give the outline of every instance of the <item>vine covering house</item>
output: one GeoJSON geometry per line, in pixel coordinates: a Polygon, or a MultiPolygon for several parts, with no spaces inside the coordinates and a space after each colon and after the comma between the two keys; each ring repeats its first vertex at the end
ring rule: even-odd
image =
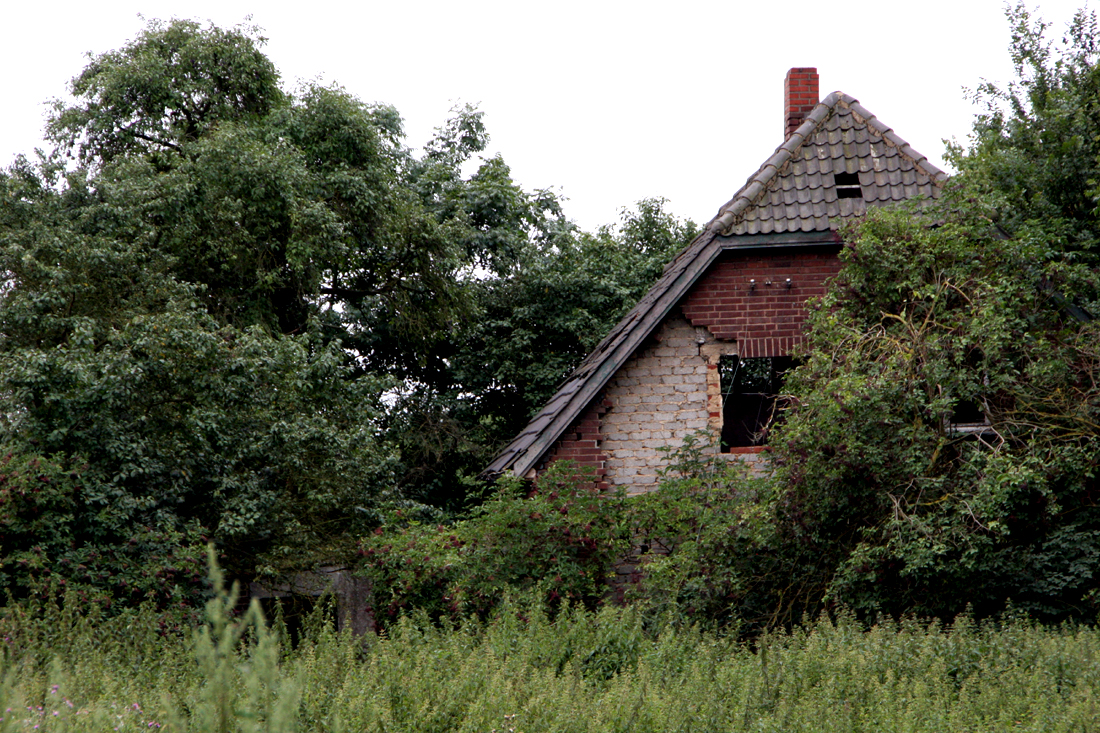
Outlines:
{"type": "Polygon", "coordinates": [[[838,226],[846,219],[862,216],[868,208],[910,200],[924,203],[937,198],[947,177],[851,96],[837,91],[818,101],[818,74],[815,68],[791,68],[784,83],[784,141],[713,218],[698,237],[669,263],[660,279],[569,376],[542,409],[485,470],[485,475],[514,474],[532,479],[556,459],[569,459],[595,470],[601,488],[622,487],[631,495],[655,488],[664,458],[661,447],[676,447],[691,433],[708,429],[721,437],[722,450],[755,462],[776,416],[775,395],[802,335],[806,299],[824,294],[827,281],[840,270],[838,226]]]}

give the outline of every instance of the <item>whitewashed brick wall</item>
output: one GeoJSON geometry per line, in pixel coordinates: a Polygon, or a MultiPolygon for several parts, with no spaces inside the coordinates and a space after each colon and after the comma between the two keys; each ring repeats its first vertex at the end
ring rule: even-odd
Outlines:
{"type": "Polygon", "coordinates": [[[608,383],[604,394],[610,406],[601,419],[601,448],[606,457],[606,481],[613,487],[624,486],[628,494],[639,494],[656,488],[659,470],[665,463],[664,455],[656,450],[663,446],[679,446],[688,434],[709,428],[708,373],[716,359],[706,354],[713,351],[715,339],[705,328],[695,328],[677,313],[667,319],[657,331],[653,343],[633,356],[608,383]]]}

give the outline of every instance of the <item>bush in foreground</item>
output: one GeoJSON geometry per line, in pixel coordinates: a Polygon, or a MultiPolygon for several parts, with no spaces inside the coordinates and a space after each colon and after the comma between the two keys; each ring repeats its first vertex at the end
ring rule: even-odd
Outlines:
{"type": "Polygon", "coordinates": [[[981,625],[964,616],[948,627],[909,620],[866,628],[846,615],[763,636],[752,647],[731,638],[673,624],[646,626],[636,609],[608,608],[595,612],[567,606],[551,621],[541,603],[508,601],[491,620],[442,628],[423,617],[402,617],[384,636],[365,639],[336,634],[322,613],[314,614],[297,649],[288,648],[278,620],[269,630],[256,606],[234,618],[232,597],[214,575],[217,592],[207,608],[207,623],[191,636],[163,636],[149,614],[98,621],[47,605],[38,616],[0,619],[0,731],[174,730],[179,731],[619,731],[796,731],[1093,730],[1098,714],[1100,630],[1075,627],[1045,628],[1022,618],[981,625]]]}

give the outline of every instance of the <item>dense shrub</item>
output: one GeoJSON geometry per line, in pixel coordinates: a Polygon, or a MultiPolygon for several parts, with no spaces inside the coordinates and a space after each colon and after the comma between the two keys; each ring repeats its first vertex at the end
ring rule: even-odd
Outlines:
{"type": "Polygon", "coordinates": [[[1000,611],[1010,597],[1030,613],[1048,620],[1096,618],[1100,549],[1097,472],[1100,463],[1100,389],[1100,331],[1059,293],[1067,268],[1053,242],[1001,237],[976,208],[957,202],[935,228],[897,213],[875,215],[847,234],[843,270],[810,318],[807,358],[788,383],[795,402],[772,447],[777,467],[773,510],[781,548],[817,582],[821,598],[848,604],[865,612],[913,612],[951,618],[972,603],[979,616],[1000,611]],[[966,430],[956,427],[956,415],[968,404],[979,423],[966,430]]]}
{"type": "Polygon", "coordinates": [[[10,454],[0,459],[0,587],[12,598],[21,599],[33,596],[68,595],[71,605],[86,606],[90,603],[108,611],[152,602],[171,619],[182,620],[199,608],[208,593],[202,556],[205,543],[197,527],[176,530],[138,525],[121,534],[109,532],[87,512],[83,466],[66,465],[65,458],[10,454]]]}
{"type": "Polygon", "coordinates": [[[625,498],[599,494],[588,478],[567,462],[558,462],[532,488],[519,481],[501,480],[492,496],[474,511],[469,518],[450,524],[424,524],[408,521],[398,513],[393,517],[401,525],[380,530],[360,542],[361,571],[374,582],[378,617],[384,621],[415,609],[433,616],[457,619],[465,615],[483,616],[498,604],[506,592],[532,592],[552,604],[564,601],[596,606],[607,591],[605,583],[613,563],[629,550],[630,529],[625,498]]]}

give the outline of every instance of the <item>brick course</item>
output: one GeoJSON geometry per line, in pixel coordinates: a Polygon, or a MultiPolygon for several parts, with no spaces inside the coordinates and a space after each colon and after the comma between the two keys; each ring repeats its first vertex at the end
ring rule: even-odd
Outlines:
{"type": "Polygon", "coordinates": [[[708,427],[708,362],[698,341],[713,342],[714,338],[704,330],[693,327],[677,313],[666,319],[653,338],[612,377],[599,400],[588,408],[553,449],[551,460],[570,459],[596,470],[601,479],[601,488],[623,487],[628,494],[638,494],[656,488],[659,470],[664,464],[664,457],[658,448],[679,445],[686,435],[708,427]]]}
{"type": "Polygon", "coordinates": [[[835,252],[807,251],[787,254],[768,254],[729,256],[717,262],[682,302],[683,313],[693,325],[705,327],[716,339],[737,341],[737,353],[745,357],[787,355],[803,338],[801,329],[805,319],[805,303],[808,298],[824,296],[827,280],[839,273],[840,263],[835,252]],[[786,287],[787,277],[791,279],[791,288],[786,287]]]}

